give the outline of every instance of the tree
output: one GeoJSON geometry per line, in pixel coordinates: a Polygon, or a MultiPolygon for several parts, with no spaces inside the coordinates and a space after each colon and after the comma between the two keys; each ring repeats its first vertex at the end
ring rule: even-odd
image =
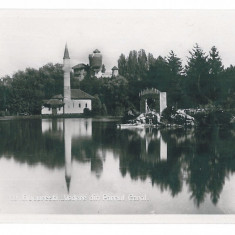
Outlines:
{"type": "Polygon", "coordinates": [[[94,98],[92,102],[92,112],[94,115],[98,115],[101,114],[102,110],[102,104],[100,100],[98,95],[96,95],[98,94],[94,95],[94,98]]]}
{"type": "Polygon", "coordinates": [[[160,56],[156,59],[156,60],[154,64],[150,67],[145,84],[143,85],[146,87],[153,87],[161,91],[168,91],[168,90],[170,86],[170,74],[171,72],[166,59],[160,56]]]}
{"type": "Polygon", "coordinates": [[[192,101],[192,105],[196,106],[201,104],[203,105],[208,103],[209,102],[208,97],[208,89],[210,85],[209,80],[209,68],[208,57],[199,46],[197,43],[193,48],[192,51],[189,52],[190,56],[188,58],[187,65],[185,66],[185,70],[187,78],[186,83],[186,92],[188,96],[191,100],[192,101]]]}
{"type": "Polygon", "coordinates": [[[138,59],[137,52],[137,51],[133,50],[132,52],[131,50],[127,59],[127,72],[126,76],[128,80],[135,80],[135,81],[139,79],[138,59]]]}
{"type": "Polygon", "coordinates": [[[170,106],[174,106],[177,108],[179,103],[182,101],[183,94],[182,79],[182,70],[183,72],[182,62],[180,58],[176,56],[176,54],[172,51],[170,51],[169,55],[167,58],[167,63],[170,70],[170,85],[168,91],[168,103],[170,106]]]}
{"type": "Polygon", "coordinates": [[[147,56],[144,49],[142,49],[138,51],[138,76],[141,80],[145,78],[147,73],[148,67],[148,63],[147,56]]]}
{"type": "Polygon", "coordinates": [[[101,70],[102,73],[105,73],[106,69],[104,64],[103,63],[101,70]]]}
{"type": "Polygon", "coordinates": [[[105,80],[103,85],[102,92],[103,97],[102,101],[104,102],[106,107],[109,114],[116,115],[123,115],[125,111],[129,106],[129,102],[128,93],[129,89],[128,86],[128,82],[124,77],[120,76],[116,77],[105,80]]]}
{"type": "Polygon", "coordinates": [[[64,74],[63,69],[63,65],[61,64],[55,64],[49,63],[39,68],[39,72],[40,82],[43,86],[43,90],[45,94],[45,99],[49,99],[53,96],[59,94],[63,94],[63,84],[64,80],[63,75],[64,74]]]}
{"type": "Polygon", "coordinates": [[[211,85],[210,88],[209,94],[208,96],[213,102],[218,101],[219,95],[220,95],[221,87],[222,84],[220,82],[221,73],[223,72],[224,68],[222,64],[222,61],[220,57],[216,47],[214,46],[210,49],[208,61],[210,69],[209,71],[210,77],[209,75],[211,85]]]}
{"type": "Polygon", "coordinates": [[[119,74],[123,76],[125,76],[127,71],[126,59],[124,54],[121,54],[118,60],[118,64],[119,74]]]}
{"type": "Polygon", "coordinates": [[[220,85],[221,91],[220,100],[220,104],[221,104],[223,108],[230,109],[235,109],[235,71],[235,67],[231,65],[222,72],[220,79],[220,85]]]}
{"type": "Polygon", "coordinates": [[[178,57],[177,57],[175,53],[171,50],[168,57],[167,58],[167,62],[169,67],[171,71],[174,76],[181,75],[183,70],[182,63],[181,59],[178,57]]]}
{"type": "Polygon", "coordinates": [[[148,58],[147,59],[148,65],[148,69],[149,71],[150,67],[154,65],[156,61],[156,60],[153,55],[154,54],[148,53],[148,58]]]}

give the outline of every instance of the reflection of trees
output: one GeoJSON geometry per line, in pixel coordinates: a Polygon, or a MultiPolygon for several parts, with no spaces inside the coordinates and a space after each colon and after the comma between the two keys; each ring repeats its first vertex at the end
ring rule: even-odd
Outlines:
{"type": "Polygon", "coordinates": [[[229,132],[224,130],[220,131],[218,127],[214,127],[210,129],[206,129],[198,130],[195,134],[197,140],[195,144],[191,155],[186,155],[188,156],[184,158],[187,163],[189,176],[187,182],[189,185],[191,193],[191,196],[195,202],[198,207],[204,200],[207,194],[209,194],[212,201],[215,205],[218,202],[225,180],[229,172],[233,171],[232,165],[229,165],[229,162],[235,157],[234,152],[234,147],[230,144],[234,142],[234,138],[230,136],[229,132]],[[225,131],[227,138],[220,138],[219,135],[225,131]]]}
{"type": "Polygon", "coordinates": [[[158,140],[151,140],[150,144],[151,146],[145,153],[145,158],[142,158],[142,153],[145,148],[141,145],[141,141],[145,140],[145,136],[138,135],[138,131],[133,131],[125,130],[121,131],[119,139],[121,148],[120,149],[120,171],[124,177],[128,172],[133,180],[139,179],[144,180],[149,177],[154,185],[158,185],[163,190],[170,190],[172,197],[182,190],[183,179],[188,184],[191,195],[191,197],[198,207],[204,200],[208,194],[215,205],[218,202],[225,180],[229,173],[235,171],[235,153],[234,138],[227,129],[213,128],[193,131],[180,129],[176,130],[167,130],[161,131],[162,138],[167,142],[167,161],[157,161],[156,155],[159,150],[158,144],[158,140]]]}
{"type": "MultiPolygon", "coordinates": [[[[150,177],[152,185],[157,185],[163,190],[170,189],[172,196],[173,196],[180,192],[182,187],[181,176],[181,172],[180,163],[175,155],[176,152],[172,146],[166,150],[168,151],[167,161],[161,161],[160,156],[159,134],[157,130],[154,130],[150,133],[146,133],[147,135],[151,134],[154,137],[149,141],[147,149],[141,142],[145,141],[146,136],[142,135],[138,135],[138,131],[134,131],[124,130],[120,137],[120,145],[122,146],[120,154],[120,169],[123,176],[129,171],[131,178],[136,180],[139,178],[145,181],[147,177],[150,177]],[[145,151],[144,158],[143,155],[145,151]]],[[[169,137],[166,133],[161,133],[164,140],[168,141],[169,137]]]]}
{"type": "Polygon", "coordinates": [[[34,165],[40,163],[50,168],[58,167],[62,167],[64,164],[64,154],[63,135],[61,136],[58,132],[58,135],[51,136],[50,132],[46,132],[45,134],[42,134],[41,127],[41,120],[20,120],[16,121],[11,121],[1,122],[0,129],[0,153],[1,157],[11,158],[12,157],[16,160],[22,163],[26,163],[30,165],[34,165]]]}
{"type": "MultiPolygon", "coordinates": [[[[167,130],[146,129],[145,131],[141,130],[117,130],[113,122],[98,122],[92,121],[92,136],[76,136],[72,138],[72,158],[80,163],[90,162],[91,166],[91,170],[98,178],[102,173],[107,151],[112,151],[115,156],[119,156],[119,166],[121,175],[124,177],[129,174],[132,180],[151,181],[152,185],[168,191],[174,196],[181,192],[184,180],[189,189],[190,194],[193,201],[199,207],[208,195],[214,204],[218,203],[226,178],[230,173],[235,171],[235,137],[229,130],[213,127],[200,130],[187,129],[167,130]],[[167,159],[162,159],[160,155],[160,137],[167,145],[167,159]]],[[[58,128],[56,119],[52,121],[51,129],[42,131],[41,124],[41,120],[28,120],[8,121],[0,123],[0,157],[13,158],[17,161],[31,165],[42,164],[50,168],[63,167],[65,162],[64,157],[64,141],[63,130],[58,128]]]]}
{"type": "Polygon", "coordinates": [[[89,162],[91,163],[91,171],[99,178],[102,173],[103,169],[103,163],[106,157],[106,150],[112,150],[113,152],[117,152],[115,149],[117,148],[115,140],[116,140],[115,123],[96,122],[92,122],[92,137],[89,139],[77,137],[78,138],[73,138],[72,145],[72,154],[73,158],[82,163],[89,162]]]}

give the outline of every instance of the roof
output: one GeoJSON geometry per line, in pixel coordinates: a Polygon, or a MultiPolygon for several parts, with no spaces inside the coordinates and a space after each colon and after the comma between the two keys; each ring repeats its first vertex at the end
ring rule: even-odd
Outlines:
{"type": "Polygon", "coordinates": [[[115,66],[111,69],[114,70],[120,70],[115,66]]]}
{"type": "Polygon", "coordinates": [[[82,63],[78,64],[72,67],[72,69],[82,69],[86,68],[86,65],[82,63]]]}
{"type": "Polygon", "coordinates": [[[59,95],[56,95],[51,98],[53,99],[63,99],[63,97],[60,93],[59,95]]]}
{"type": "Polygon", "coordinates": [[[64,102],[62,100],[56,99],[51,99],[49,100],[44,100],[44,106],[49,107],[60,107],[64,105],[64,102]]]}
{"type": "Polygon", "coordinates": [[[63,59],[70,59],[68,50],[67,45],[67,43],[66,43],[64,52],[64,56],[63,59]]]}
{"type": "Polygon", "coordinates": [[[94,53],[99,53],[101,52],[97,49],[92,52],[94,53]]]}
{"type": "Polygon", "coordinates": [[[71,99],[94,99],[94,97],[83,91],[79,89],[71,89],[71,99]]]}

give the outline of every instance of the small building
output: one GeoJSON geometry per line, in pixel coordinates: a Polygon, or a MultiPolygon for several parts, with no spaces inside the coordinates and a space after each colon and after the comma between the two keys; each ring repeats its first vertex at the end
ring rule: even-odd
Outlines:
{"type": "Polygon", "coordinates": [[[94,99],[94,97],[83,91],[79,89],[71,89],[71,99],[69,100],[65,100],[64,107],[64,113],[67,114],[77,114],[84,113],[84,109],[87,109],[92,110],[92,99],[94,99]]]}
{"type": "Polygon", "coordinates": [[[112,76],[115,77],[119,75],[118,70],[119,70],[115,65],[112,69],[112,76]]]}
{"type": "Polygon", "coordinates": [[[82,63],[78,64],[77,65],[72,67],[72,68],[74,71],[74,77],[80,81],[82,81],[85,77],[87,73],[87,65],[86,65],[82,63]]]}
{"type": "Polygon", "coordinates": [[[41,114],[46,115],[54,115],[63,114],[63,105],[64,107],[63,96],[61,95],[57,95],[48,100],[44,100],[43,102],[42,111],[41,109],[41,114]]]}

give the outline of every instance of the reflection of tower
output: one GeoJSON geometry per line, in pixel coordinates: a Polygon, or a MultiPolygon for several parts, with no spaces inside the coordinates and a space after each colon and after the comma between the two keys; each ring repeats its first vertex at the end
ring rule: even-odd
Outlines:
{"type": "Polygon", "coordinates": [[[64,159],[65,165],[65,179],[68,192],[69,193],[72,175],[72,143],[80,142],[80,140],[84,141],[85,140],[87,141],[91,139],[92,135],[92,119],[89,118],[85,119],[80,118],[78,119],[42,119],[42,133],[46,133],[52,135],[52,136],[57,138],[64,139],[64,151],[65,149],[64,155],[65,161],[64,159]]]}
{"type": "Polygon", "coordinates": [[[72,141],[73,137],[77,141],[79,139],[90,138],[92,134],[92,120],[90,119],[64,119],[64,134],[65,154],[65,177],[68,193],[69,193],[71,179],[72,177],[72,141]]]}
{"type": "Polygon", "coordinates": [[[140,130],[139,129],[138,133],[141,138],[141,157],[143,161],[155,163],[159,161],[163,161],[167,160],[167,143],[163,140],[162,136],[161,131],[153,132],[155,131],[149,128],[147,129],[148,128],[140,130]]]}
{"type": "MultiPolygon", "coordinates": [[[[67,129],[65,124],[64,126],[64,135],[65,151],[65,177],[68,193],[69,193],[71,177],[71,170],[72,166],[71,155],[71,134],[68,128],[67,129]]],[[[66,119],[65,121],[64,119],[64,125],[65,123],[66,119]]]]}
{"type": "Polygon", "coordinates": [[[160,160],[162,161],[163,160],[167,160],[167,144],[163,139],[161,134],[160,139],[160,160]]]}

